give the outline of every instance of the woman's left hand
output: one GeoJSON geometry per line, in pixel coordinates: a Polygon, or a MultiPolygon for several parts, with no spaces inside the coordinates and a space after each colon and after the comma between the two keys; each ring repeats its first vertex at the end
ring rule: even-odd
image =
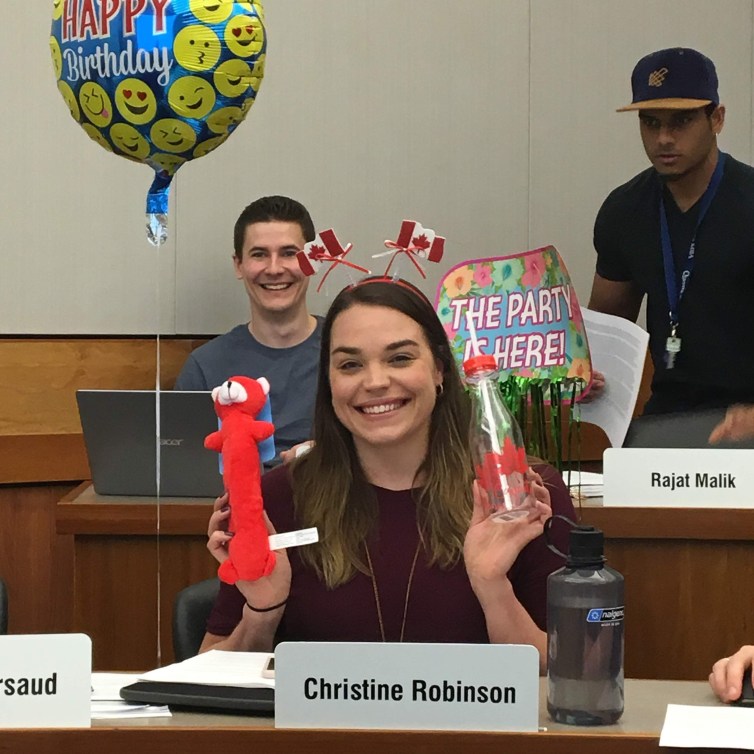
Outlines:
{"type": "Polygon", "coordinates": [[[527,478],[531,484],[531,491],[536,501],[534,506],[527,515],[510,520],[497,520],[490,518],[489,509],[484,491],[474,482],[473,494],[474,498],[474,508],[470,525],[465,538],[464,547],[464,558],[467,571],[472,584],[476,581],[483,582],[498,581],[505,578],[522,549],[530,542],[542,533],[545,521],[552,515],[549,492],[543,482],[541,476],[530,468],[527,472],[527,478]]]}

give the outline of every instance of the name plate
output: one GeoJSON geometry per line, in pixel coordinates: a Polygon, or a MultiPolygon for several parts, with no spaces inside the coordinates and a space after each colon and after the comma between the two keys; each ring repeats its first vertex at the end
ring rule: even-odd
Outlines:
{"type": "Polygon", "coordinates": [[[637,507],[734,508],[754,508],[754,451],[745,449],[658,449],[610,448],[604,452],[604,482],[603,501],[605,506],[637,507]]]}
{"type": "Polygon", "coordinates": [[[507,645],[283,642],[275,648],[275,726],[283,728],[314,728],[424,730],[538,731],[539,695],[539,654],[532,645],[507,645]]]}
{"type": "Polygon", "coordinates": [[[0,636],[0,728],[90,727],[91,667],[92,647],[90,638],[82,634],[63,634],[59,635],[22,635],[0,636]]]}

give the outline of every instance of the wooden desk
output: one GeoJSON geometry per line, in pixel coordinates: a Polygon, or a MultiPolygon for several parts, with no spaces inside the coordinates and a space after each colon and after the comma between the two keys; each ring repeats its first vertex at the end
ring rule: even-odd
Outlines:
{"type": "Polygon", "coordinates": [[[162,498],[159,503],[153,498],[128,498],[96,495],[87,481],[64,497],[56,508],[56,528],[59,535],[74,535],[73,619],[69,630],[87,633],[93,639],[93,669],[142,670],[173,662],[171,621],[174,596],[184,587],[216,574],[217,565],[205,548],[207,523],[212,509],[212,499],[162,498]]]}
{"type": "MultiPolygon", "coordinates": [[[[705,679],[713,662],[754,638],[754,557],[754,510],[650,509],[626,509],[583,506],[580,518],[605,530],[608,562],[626,577],[626,675],[632,678],[705,679]]],[[[86,631],[94,641],[94,669],[142,670],[172,661],[171,616],[174,596],[181,588],[213,575],[217,567],[205,549],[206,529],[212,501],[204,499],[163,499],[158,507],[152,498],[99,498],[86,483],[65,497],[57,506],[57,532],[74,536],[74,618],[69,630],[86,631]]]]}
{"type": "Polygon", "coordinates": [[[32,751],[36,754],[66,754],[90,750],[105,751],[109,754],[164,754],[175,750],[185,754],[204,754],[215,751],[225,754],[247,754],[251,751],[270,754],[351,754],[355,751],[365,754],[455,754],[507,754],[605,754],[642,754],[659,751],[659,735],[668,703],[707,705],[717,704],[706,683],[694,682],[631,680],[626,681],[626,712],[617,725],[589,728],[566,726],[551,722],[547,717],[543,679],[540,697],[540,724],[547,729],[536,733],[490,733],[423,731],[405,731],[275,730],[271,718],[182,713],[175,713],[172,718],[95,722],[93,728],[80,730],[5,730],[0,737],[0,752],[32,751]]]}
{"type": "Polygon", "coordinates": [[[706,678],[714,661],[735,651],[740,645],[754,643],[754,565],[754,510],[626,508],[585,507],[581,508],[581,520],[605,531],[607,563],[620,571],[626,579],[625,667],[627,676],[640,678],[699,679],[706,678]]]}

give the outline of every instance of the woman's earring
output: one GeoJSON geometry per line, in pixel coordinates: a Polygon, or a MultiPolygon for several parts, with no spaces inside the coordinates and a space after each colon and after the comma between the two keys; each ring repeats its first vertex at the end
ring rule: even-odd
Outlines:
{"type": "Polygon", "coordinates": [[[441,397],[443,395],[444,391],[444,383],[440,382],[442,383],[437,384],[436,387],[436,394],[437,398],[441,397]]]}

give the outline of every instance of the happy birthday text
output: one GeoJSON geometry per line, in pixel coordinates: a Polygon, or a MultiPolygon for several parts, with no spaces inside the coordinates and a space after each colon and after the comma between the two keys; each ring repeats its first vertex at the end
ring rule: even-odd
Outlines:
{"type": "Polygon", "coordinates": [[[62,51],[64,61],[67,67],[67,81],[74,83],[81,79],[90,81],[95,73],[100,78],[108,78],[112,76],[126,76],[154,72],[158,74],[157,81],[163,87],[169,82],[170,72],[173,62],[169,48],[135,49],[132,40],[128,40],[119,54],[111,50],[107,41],[102,47],[97,46],[91,54],[83,54],[83,48],[79,46],[76,51],[67,48],[62,51]]]}
{"type": "Polygon", "coordinates": [[[166,9],[173,0],[66,0],[63,11],[61,37],[63,42],[76,41],[107,38],[110,34],[110,24],[121,12],[123,16],[123,36],[129,36],[135,33],[136,20],[149,9],[153,19],[153,33],[157,34],[165,32],[165,23],[166,9]]]}

